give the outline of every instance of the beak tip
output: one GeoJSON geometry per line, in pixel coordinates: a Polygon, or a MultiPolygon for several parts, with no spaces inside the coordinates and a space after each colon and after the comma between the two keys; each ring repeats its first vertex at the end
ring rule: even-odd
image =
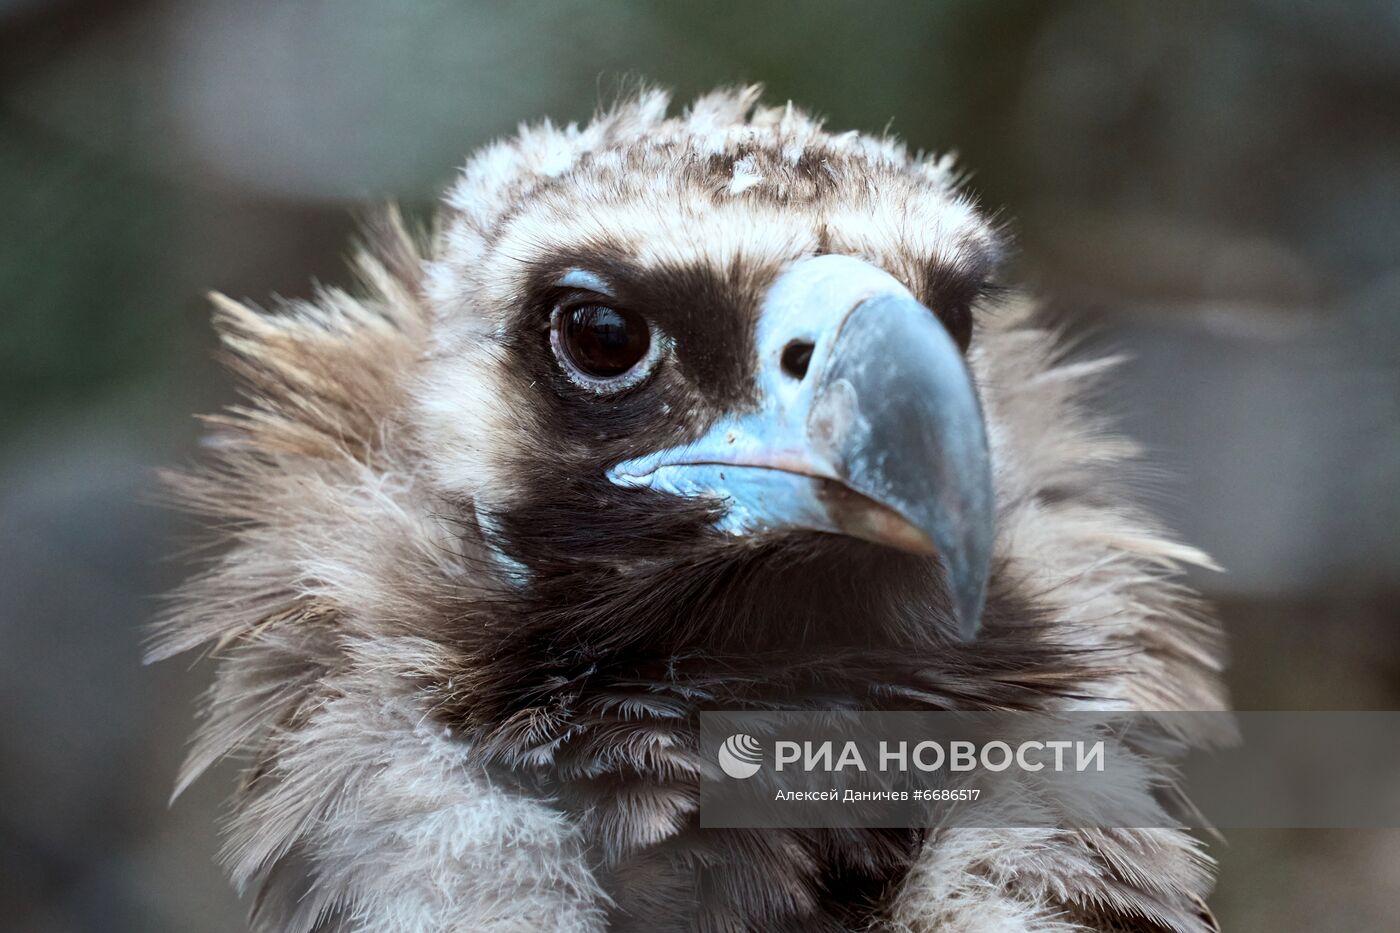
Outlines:
{"type": "Polygon", "coordinates": [[[987,588],[987,566],[985,560],[974,560],[969,565],[955,559],[951,567],[945,566],[946,578],[950,592],[952,607],[960,639],[967,644],[975,640],[981,628],[986,604],[987,588]]]}
{"type": "Polygon", "coordinates": [[[975,641],[981,627],[982,601],[979,597],[965,602],[961,601],[956,611],[960,640],[966,643],[975,641]]]}

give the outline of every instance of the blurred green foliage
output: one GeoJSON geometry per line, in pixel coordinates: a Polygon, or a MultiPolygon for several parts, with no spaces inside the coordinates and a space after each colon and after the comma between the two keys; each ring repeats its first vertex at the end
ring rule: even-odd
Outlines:
{"type": "Polygon", "coordinates": [[[11,118],[0,118],[0,204],[5,205],[0,246],[0,307],[4,307],[4,334],[0,344],[0,425],[58,405],[86,400],[148,374],[180,349],[170,335],[176,312],[167,271],[177,229],[171,187],[11,118]]]}

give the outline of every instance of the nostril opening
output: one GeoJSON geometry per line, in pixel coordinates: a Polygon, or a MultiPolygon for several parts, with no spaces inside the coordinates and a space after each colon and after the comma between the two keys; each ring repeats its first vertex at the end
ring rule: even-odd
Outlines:
{"type": "Polygon", "coordinates": [[[794,340],[787,344],[783,350],[780,361],[782,370],[791,377],[799,380],[805,377],[809,366],[814,348],[814,344],[806,341],[794,340]]]}

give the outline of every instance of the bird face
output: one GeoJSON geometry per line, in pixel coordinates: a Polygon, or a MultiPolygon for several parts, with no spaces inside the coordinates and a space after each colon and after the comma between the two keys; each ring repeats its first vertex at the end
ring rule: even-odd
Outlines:
{"type": "MultiPolygon", "coordinates": [[[[985,889],[984,863],[950,862],[939,841],[913,887],[900,887],[925,842],[919,830],[703,830],[697,825],[699,709],[1056,709],[1085,701],[1154,709],[1213,709],[1221,704],[1212,631],[1168,573],[1205,556],[1162,537],[1114,488],[1111,475],[1133,447],[1104,436],[1076,399],[1098,365],[1058,362],[1053,340],[1017,312],[973,317],[999,252],[994,230],[955,186],[946,164],[913,158],[892,141],[829,132],[793,108],[755,109],[755,91],[726,91],[668,119],[664,95],[647,93],[580,128],[541,125],[479,153],[450,194],[437,239],[425,253],[391,215],[360,262],[366,295],[329,290],[271,315],[219,298],[218,326],[250,402],[219,417],[207,465],[173,481],[186,507],[214,518],[231,547],[178,594],[159,631],[155,657],[209,643],[226,656],[185,781],[231,751],[253,758],[230,836],[237,880],[259,887],[257,928],[298,929],[352,915],[368,924],[446,899],[465,919],[416,925],[474,929],[520,891],[553,917],[568,887],[618,930],[866,930],[894,899],[964,871],[985,889]]],[[[1056,892],[1044,915],[1079,917],[1088,904],[1132,905],[1097,885],[1056,892]]],[[[1102,857],[1134,890],[1153,874],[1095,839],[1066,857],[1077,866],[1102,857]]],[[[1155,883],[1113,924],[1114,929],[1164,909],[1155,883]]]]}
{"type": "Polygon", "coordinates": [[[952,612],[966,637],[976,631],[985,599],[993,520],[991,471],[981,411],[965,357],[971,335],[971,306],[984,289],[998,250],[994,233],[940,171],[863,138],[828,136],[806,119],[782,110],[738,122],[714,109],[750,105],[732,96],[698,104],[681,120],[648,121],[642,104],[638,127],[592,137],[558,130],[549,165],[530,160],[541,148],[529,137],[482,155],[452,197],[457,213],[431,281],[439,325],[422,395],[421,421],[439,482],[469,505],[505,584],[534,592],[587,572],[594,587],[602,567],[627,577],[647,568],[717,565],[795,546],[869,555],[871,542],[914,575],[941,566],[952,612]]]}

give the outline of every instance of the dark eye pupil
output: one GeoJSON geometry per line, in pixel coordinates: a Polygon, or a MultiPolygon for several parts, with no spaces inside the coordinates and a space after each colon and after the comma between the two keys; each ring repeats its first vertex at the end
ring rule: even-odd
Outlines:
{"type": "Polygon", "coordinates": [[[634,367],[646,356],[650,343],[649,329],[641,317],[633,313],[604,306],[582,306],[568,311],[562,329],[563,344],[574,364],[587,375],[602,378],[620,376],[634,367]]]}

